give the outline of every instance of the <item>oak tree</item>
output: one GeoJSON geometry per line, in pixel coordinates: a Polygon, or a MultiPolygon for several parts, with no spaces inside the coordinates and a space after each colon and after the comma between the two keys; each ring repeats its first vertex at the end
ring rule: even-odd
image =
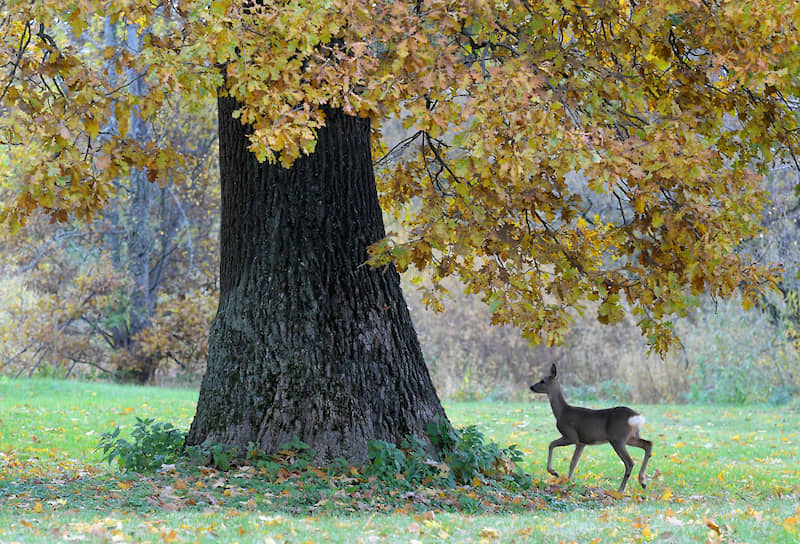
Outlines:
{"type": "MultiPolygon", "coordinates": [[[[767,197],[760,184],[762,174],[777,160],[796,166],[800,5],[795,1],[655,0],[554,0],[371,2],[356,0],[232,2],[228,0],[163,2],[81,0],[67,3],[9,1],[3,6],[2,144],[18,181],[17,197],[1,210],[6,224],[15,229],[36,208],[45,208],[55,220],[92,215],[113,192],[112,177],[135,168],[162,182],[181,160],[168,143],[139,146],[127,136],[125,122],[133,108],[144,120],[168,110],[178,98],[188,103],[217,93],[222,197],[220,306],[211,331],[209,361],[189,441],[220,440],[243,448],[251,441],[269,451],[294,434],[313,445],[322,461],[341,455],[363,462],[368,437],[396,441],[442,412],[418,349],[393,267],[431,269],[436,279],[453,275],[488,302],[495,322],[516,324],[533,341],[559,342],[574,311],[593,310],[601,322],[616,322],[628,308],[655,350],[666,350],[673,340],[670,318],[685,312],[691,295],[705,291],[721,298],[740,291],[747,305],[776,279],[777,268],[735,253],[738,243],[759,233],[759,217],[767,197]],[[128,89],[133,81],[110,85],[102,47],[71,48],[69,39],[101,15],[139,28],[143,50],[115,60],[117,73],[139,73],[150,91],[141,97],[128,89]],[[378,182],[383,208],[406,224],[405,236],[384,237],[371,160],[382,166],[378,182]],[[409,136],[387,150],[379,138],[385,120],[400,118],[409,136]],[[119,133],[102,135],[109,119],[117,119],[119,133]],[[612,204],[594,214],[596,200],[612,204]]],[[[433,288],[427,298],[436,306],[440,290],[433,288]]]]}

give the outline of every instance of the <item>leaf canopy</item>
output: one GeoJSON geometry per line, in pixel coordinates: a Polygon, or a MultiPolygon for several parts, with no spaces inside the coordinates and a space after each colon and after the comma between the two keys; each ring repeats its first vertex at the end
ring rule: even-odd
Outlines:
{"type": "Polygon", "coordinates": [[[748,302],[777,278],[778,269],[735,253],[740,242],[759,233],[759,215],[767,199],[759,180],[775,161],[793,161],[798,145],[797,91],[800,60],[800,3],[795,1],[719,0],[551,0],[374,2],[361,0],[277,1],[180,0],[175,2],[83,0],[67,2],[10,0],[1,7],[3,27],[0,138],[4,182],[15,187],[15,201],[3,203],[2,220],[16,229],[34,209],[43,208],[56,220],[90,216],[114,190],[114,180],[135,168],[146,169],[151,180],[165,183],[182,158],[166,141],[140,145],[127,131],[131,114],[150,120],[181,108],[198,108],[221,90],[242,102],[236,116],[251,127],[251,150],[261,159],[286,165],[314,150],[316,130],[325,123],[322,104],[373,119],[375,157],[381,157],[379,185],[385,209],[407,225],[407,237],[384,240],[373,247],[373,263],[432,269],[435,279],[457,274],[470,292],[483,293],[498,323],[514,323],[534,339],[560,340],[572,310],[592,304],[602,322],[618,322],[627,301],[654,348],[664,351],[672,340],[670,317],[685,312],[692,296],[703,291],[726,297],[739,288],[748,302]],[[120,54],[103,45],[102,35],[134,24],[143,45],[120,54]],[[378,138],[389,119],[399,119],[409,135],[390,150],[378,138]],[[142,97],[130,91],[124,74],[141,74],[149,91],[142,97]]]}

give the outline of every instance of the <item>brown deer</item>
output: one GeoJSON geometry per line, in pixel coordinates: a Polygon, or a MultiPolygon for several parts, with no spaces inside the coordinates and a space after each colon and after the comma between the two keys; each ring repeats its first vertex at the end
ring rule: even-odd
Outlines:
{"type": "Polygon", "coordinates": [[[627,450],[626,445],[642,448],[645,453],[638,476],[641,486],[646,489],[646,467],[651,454],[652,442],[639,437],[639,432],[645,421],[644,417],[630,408],[621,406],[598,410],[572,406],[566,402],[556,376],[556,367],[553,363],[549,375],[530,387],[533,392],[547,394],[556,420],[556,425],[562,436],[550,443],[546,470],[557,478],[558,474],[552,467],[553,450],[557,447],[575,444],[575,450],[570,463],[567,480],[570,481],[585,446],[609,442],[625,466],[625,473],[618,490],[619,494],[624,491],[633,467],[634,462],[627,450]]]}

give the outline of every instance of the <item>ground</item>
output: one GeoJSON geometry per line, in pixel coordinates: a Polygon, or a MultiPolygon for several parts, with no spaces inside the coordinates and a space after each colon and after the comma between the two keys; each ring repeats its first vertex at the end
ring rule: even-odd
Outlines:
{"type": "MultiPolygon", "coordinates": [[[[636,405],[649,420],[641,434],[655,443],[646,491],[633,481],[622,498],[613,493],[624,468],[609,446],[587,447],[571,485],[546,474],[547,443],[558,435],[548,405],[542,402],[510,403],[480,402],[446,403],[447,413],[456,426],[474,424],[501,445],[517,443],[525,456],[521,466],[533,477],[533,491],[504,494],[478,486],[444,490],[425,487],[383,494],[358,473],[329,477],[325,471],[287,471],[270,479],[247,465],[227,472],[206,468],[165,467],[151,474],[123,473],[101,461],[95,449],[101,434],[119,426],[129,432],[137,416],[168,421],[185,430],[191,419],[198,394],[193,390],[131,387],[52,380],[0,380],[0,542],[51,542],[55,539],[89,542],[348,542],[648,542],[798,542],[800,488],[800,411],[797,404],[733,406],[636,405]]],[[[564,473],[570,459],[570,447],[557,450],[553,465],[564,473]]]]}

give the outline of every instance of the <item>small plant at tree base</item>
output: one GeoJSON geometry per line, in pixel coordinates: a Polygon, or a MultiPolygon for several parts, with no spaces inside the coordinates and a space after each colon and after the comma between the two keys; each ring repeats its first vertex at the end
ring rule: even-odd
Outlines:
{"type": "Polygon", "coordinates": [[[427,425],[425,430],[427,435],[431,441],[433,445],[443,451],[448,451],[453,449],[456,445],[459,439],[459,432],[443,419],[437,417],[427,425]]]}
{"type": "Polygon", "coordinates": [[[308,468],[316,453],[308,444],[295,437],[290,441],[281,445],[279,451],[272,456],[275,460],[285,465],[288,471],[300,471],[308,468]]]}
{"type": "Polygon", "coordinates": [[[104,451],[102,460],[112,463],[115,459],[122,470],[138,472],[145,472],[154,470],[165,464],[174,463],[183,453],[185,432],[166,422],[157,422],[153,419],[144,419],[137,417],[131,434],[132,442],[120,436],[120,426],[109,433],[103,433],[96,449],[104,451]]]}
{"type": "Polygon", "coordinates": [[[234,447],[224,444],[219,443],[211,445],[210,450],[211,460],[214,467],[222,471],[226,471],[230,469],[238,452],[234,447]]]}
{"type": "Polygon", "coordinates": [[[380,440],[370,440],[368,443],[368,455],[370,459],[370,463],[363,468],[364,475],[377,477],[381,481],[388,481],[405,472],[407,467],[406,460],[406,454],[394,444],[380,440]]]}
{"type": "Polygon", "coordinates": [[[247,462],[253,466],[262,469],[268,478],[275,478],[282,469],[291,472],[299,472],[309,468],[315,454],[309,445],[295,437],[290,441],[281,445],[278,452],[270,455],[261,450],[252,442],[248,445],[247,462]]]}
{"type": "Polygon", "coordinates": [[[401,487],[415,487],[425,482],[449,487],[474,484],[477,479],[482,485],[493,482],[497,482],[515,487],[531,487],[532,478],[516,466],[522,459],[522,453],[515,444],[502,449],[494,441],[487,441],[475,425],[456,429],[443,420],[437,418],[427,426],[426,433],[434,446],[441,451],[442,461],[432,460],[425,448],[425,444],[417,437],[409,436],[398,446],[377,439],[369,442],[370,463],[364,467],[363,472],[365,476],[374,476],[382,482],[401,487]]]}
{"type": "Polygon", "coordinates": [[[532,486],[532,479],[517,466],[524,456],[515,444],[502,448],[492,440],[487,441],[475,425],[454,429],[438,418],[426,427],[426,432],[433,443],[441,448],[444,463],[450,468],[454,483],[468,484],[476,480],[502,480],[526,487],[532,486]]]}
{"type": "Polygon", "coordinates": [[[221,443],[205,443],[205,444],[186,447],[184,452],[180,460],[187,465],[192,466],[211,466],[221,471],[228,471],[233,466],[238,463],[237,458],[239,452],[235,447],[221,443]]]}

